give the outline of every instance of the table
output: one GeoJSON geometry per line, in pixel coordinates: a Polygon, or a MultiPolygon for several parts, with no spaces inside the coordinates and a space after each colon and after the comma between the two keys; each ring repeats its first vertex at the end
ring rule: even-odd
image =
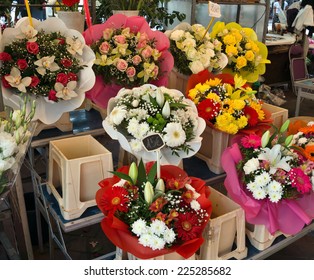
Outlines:
{"type": "Polygon", "coordinates": [[[313,100],[314,100],[314,78],[310,78],[312,79],[306,79],[297,81],[296,80],[294,84],[296,88],[298,93],[297,95],[297,99],[295,112],[295,116],[299,116],[299,114],[301,99],[302,98],[313,100]]]}

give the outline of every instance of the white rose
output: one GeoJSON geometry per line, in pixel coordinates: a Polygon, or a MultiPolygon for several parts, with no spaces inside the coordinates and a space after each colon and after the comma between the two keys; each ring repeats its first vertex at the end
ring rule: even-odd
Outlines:
{"type": "Polygon", "coordinates": [[[182,30],[176,30],[172,32],[170,36],[170,39],[176,41],[180,40],[183,36],[184,35],[184,31],[182,30]]]}
{"type": "Polygon", "coordinates": [[[200,72],[205,69],[202,63],[198,60],[196,61],[192,61],[194,62],[189,63],[189,67],[193,74],[196,74],[200,72]]]}

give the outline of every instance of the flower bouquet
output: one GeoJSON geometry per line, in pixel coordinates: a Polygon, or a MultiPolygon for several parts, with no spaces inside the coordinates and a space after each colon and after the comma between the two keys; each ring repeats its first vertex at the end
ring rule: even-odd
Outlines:
{"type": "Polygon", "coordinates": [[[269,131],[265,132],[262,137],[255,135],[248,135],[241,138],[240,142],[234,144],[225,150],[222,156],[222,164],[226,172],[227,176],[224,183],[230,197],[242,207],[245,211],[247,223],[260,225],[265,225],[268,231],[273,235],[276,231],[280,231],[285,234],[295,234],[301,230],[305,224],[309,224],[314,217],[313,172],[314,167],[313,163],[292,149],[290,145],[293,135],[286,137],[284,135],[290,121],[286,121],[278,132],[278,128],[270,137],[269,131]]]}
{"type": "Polygon", "coordinates": [[[68,112],[77,108],[81,105],[85,97],[85,91],[89,90],[94,84],[95,78],[92,66],[95,57],[93,51],[85,44],[84,39],[81,34],[77,31],[67,28],[61,20],[53,17],[44,21],[40,21],[33,19],[33,28],[29,23],[28,18],[23,18],[16,24],[15,28],[8,28],[3,32],[0,59],[2,63],[0,70],[2,78],[2,84],[4,103],[14,109],[18,108],[24,94],[26,94],[36,101],[37,106],[34,120],[38,119],[47,125],[56,122],[64,112],[68,112]]]}
{"type": "Polygon", "coordinates": [[[186,75],[196,74],[206,69],[210,71],[220,71],[227,65],[227,57],[221,51],[222,44],[217,39],[211,39],[208,32],[206,31],[205,27],[199,24],[195,24],[191,25],[187,23],[181,23],[172,30],[166,31],[166,35],[169,37],[170,43],[170,50],[174,58],[174,64],[179,73],[186,75]]]}
{"type": "Polygon", "coordinates": [[[265,64],[271,62],[267,59],[268,51],[266,45],[258,41],[257,36],[253,29],[249,28],[244,28],[240,25],[234,22],[226,24],[222,22],[216,22],[210,34],[211,38],[218,40],[222,45],[220,50],[228,56],[228,65],[223,69],[223,73],[227,73],[238,74],[249,82],[256,82],[260,75],[264,74],[266,70],[265,64]]]}
{"type": "Polygon", "coordinates": [[[167,86],[167,75],[173,67],[173,58],[171,54],[168,50],[169,46],[169,40],[162,32],[151,30],[145,18],[137,16],[130,17],[120,14],[115,14],[108,19],[105,23],[92,26],[83,33],[87,43],[90,45],[96,54],[96,58],[93,68],[97,76],[95,86],[89,91],[87,96],[95,103],[103,108],[107,107],[108,100],[116,95],[119,90],[123,87],[130,88],[149,83],[159,86],[167,86]]]}
{"type": "Polygon", "coordinates": [[[137,168],[135,162],[128,166],[124,166],[114,173],[114,177],[105,179],[98,184],[102,187],[96,194],[96,201],[98,206],[105,215],[101,223],[102,229],[112,243],[121,249],[128,252],[141,259],[147,259],[175,252],[185,258],[191,257],[199,248],[203,242],[202,233],[210,217],[212,207],[209,198],[210,190],[201,179],[190,177],[179,167],[170,165],[161,166],[160,178],[156,178],[157,170],[157,164],[150,162],[145,167],[141,160],[137,168]]]}
{"type": "Polygon", "coordinates": [[[176,90],[147,84],[140,87],[129,89],[121,89],[115,98],[110,98],[107,111],[108,115],[103,122],[103,127],[112,139],[117,139],[124,150],[125,150],[146,162],[157,160],[155,153],[150,152],[145,149],[142,143],[142,139],[154,133],[159,133],[165,144],[160,151],[161,158],[160,159],[161,164],[169,164],[178,165],[183,158],[192,156],[197,152],[201,145],[201,134],[205,128],[205,121],[198,117],[197,111],[195,106],[191,100],[184,98],[183,94],[176,90]]]}

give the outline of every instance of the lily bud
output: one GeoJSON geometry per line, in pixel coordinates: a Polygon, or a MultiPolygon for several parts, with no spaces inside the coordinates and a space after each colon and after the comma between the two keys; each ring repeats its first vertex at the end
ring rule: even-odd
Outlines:
{"type": "Polygon", "coordinates": [[[16,130],[14,134],[15,134],[14,137],[15,135],[15,140],[18,145],[20,142],[20,135],[19,130],[16,130]]]}
{"type": "Polygon", "coordinates": [[[280,133],[285,133],[283,132],[287,131],[288,128],[290,123],[290,120],[286,120],[283,125],[282,125],[280,129],[280,133]]]}
{"type": "Polygon", "coordinates": [[[261,141],[261,145],[264,149],[266,147],[269,141],[270,137],[270,132],[269,130],[267,131],[262,135],[261,141]]]}
{"type": "Polygon", "coordinates": [[[146,202],[150,205],[152,203],[154,194],[153,188],[152,184],[148,181],[149,182],[146,182],[144,189],[144,198],[146,202]]]}
{"type": "Polygon", "coordinates": [[[168,101],[166,101],[163,107],[162,111],[162,115],[165,119],[169,118],[170,114],[170,106],[168,101]]]}
{"type": "Polygon", "coordinates": [[[285,140],[285,144],[286,146],[290,146],[291,142],[292,142],[293,138],[294,135],[289,135],[285,140]]]}
{"type": "Polygon", "coordinates": [[[134,184],[135,185],[137,181],[138,174],[138,170],[137,166],[135,162],[132,162],[130,166],[128,175],[130,176],[132,180],[132,184],[134,184]]]}
{"type": "Polygon", "coordinates": [[[164,103],[164,94],[159,90],[157,90],[156,95],[156,100],[159,106],[162,107],[164,103]]]}
{"type": "Polygon", "coordinates": [[[165,192],[165,185],[163,179],[160,178],[157,183],[156,187],[155,188],[156,191],[159,191],[163,193],[165,192]]]}

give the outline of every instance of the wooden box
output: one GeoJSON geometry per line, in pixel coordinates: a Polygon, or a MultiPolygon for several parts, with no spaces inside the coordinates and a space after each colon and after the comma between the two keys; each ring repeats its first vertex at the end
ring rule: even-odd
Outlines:
{"type": "Polygon", "coordinates": [[[175,68],[174,67],[170,73],[168,80],[168,84],[167,88],[172,89],[176,89],[183,93],[186,97],[186,92],[187,84],[189,77],[189,76],[181,74],[175,68]]]}

